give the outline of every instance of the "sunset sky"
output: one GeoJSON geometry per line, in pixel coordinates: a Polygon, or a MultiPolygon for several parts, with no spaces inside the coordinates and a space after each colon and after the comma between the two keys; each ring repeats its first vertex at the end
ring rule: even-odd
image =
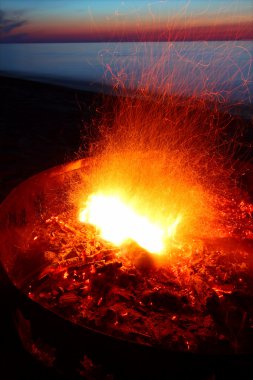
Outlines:
{"type": "Polygon", "coordinates": [[[0,17],[1,29],[0,42],[61,42],[118,41],[186,40],[204,40],[253,39],[253,0],[193,0],[189,1],[177,0],[160,1],[136,0],[122,1],[110,0],[0,0],[0,17]]]}

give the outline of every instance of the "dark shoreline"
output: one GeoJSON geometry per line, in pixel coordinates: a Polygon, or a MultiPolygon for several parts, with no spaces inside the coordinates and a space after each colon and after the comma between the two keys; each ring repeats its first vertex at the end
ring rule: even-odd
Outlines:
{"type": "Polygon", "coordinates": [[[78,158],[77,153],[80,146],[81,136],[85,125],[91,125],[96,113],[96,109],[102,102],[101,94],[76,90],[54,85],[7,77],[0,77],[2,100],[2,108],[0,116],[0,203],[10,190],[23,180],[38,172],[59,164],[78,158]]]}

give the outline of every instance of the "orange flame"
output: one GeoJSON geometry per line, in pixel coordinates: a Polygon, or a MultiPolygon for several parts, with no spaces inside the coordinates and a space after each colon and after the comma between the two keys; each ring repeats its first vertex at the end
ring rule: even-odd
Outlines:
{"type": "Polygon", "coordinates": [[[159,254],[164,251],[167,239],[173,239],[176,233],[177,227],[182,217],[179,215],[172,220],[172,216],[167,218],[167,225],[162,225],[161,223],[153,221],[148,217],[143,215],[140,210],[134,208],[128,205],[118,196],[98,194],[92,194],[89,198],[85,209],[80,212],[79,220],[96,226],[100,231],[102,238],[118,246],[119,246],[128,240],[133,240],[140,246],[149,252],[159,254]]]}
{"type": "MultiPolygon", "coordinates": [[[[131,62],[126,59],[109,63],[106,72],[113,81],[115,93],[119,97],[105,98],[105,102],[98,112],[103,116],[94,130],[94,137],[99,135],[99,141],[90,143],[90,153],[95,159],[90,173],[84,173],[83,185],[77,190],[78,208],[83,208],[79,216],[80,221],[95,225],[103,238],[119,246],[130,239],[134,241],[149,252],[158,254],[169,250],[171,246],[182,247],[195,240],[228,236],[231,232],[231,200],[236,204],[237,194],[234,178],[234,158],[236,153],[238,129],[234,138],[229,130],[231,119],[227,119],[220,110],[219,97],[224,95],[217,92],[217,100],[209,98],[210,90],[198,93],[198,86],[191,97],[186,97],[188,85],[192,83],[191,73],[204,67],[201,62],[185,62],[185,53],[171,44],[165,44],[158,55],[152,44],[146,44],[142,54],[131,57],[131,62]],[[168,64],[175,53],[179,55],[185,65],[185,76],[180,76],[176,66],[168,64]],[[83,198],[84,188],[89,197],[85,208],[80,202],[83,198]],[[172,96],[174,86],[178,87],[177,96],[172,96]],[[147,65],[147,56],[153,65],[147,65]]],[[[200,83],[206,74],[204,70],[202,76],[198,74],[200,83]]],[[[213,95],[217,86],[213,83],[213,95]]],[[[86,149],[88,140],[83,140],[86,149]]]]}

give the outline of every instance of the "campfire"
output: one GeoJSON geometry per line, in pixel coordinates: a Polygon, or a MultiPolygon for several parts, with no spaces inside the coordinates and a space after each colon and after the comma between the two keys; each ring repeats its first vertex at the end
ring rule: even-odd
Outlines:
{"type": "MultiPolygon", "coordinates": [[[[204,97],[183,99],[166,97],[164,93],[152,94],[147,86],[130,97],[120,97],[114,101],[113,118],[108,111],[96,127],[96,138],[90,146],[90,157],[40,174],[26,181],[11,193],[1,207],[0,216],[1,234],[0,239],[1,259],[8,276],[18,289],[32,302],[83,330],[109,337],[115,341],[145,347],[158,348],[170,353],[209,354],[252,354],[253,340],[253,218],[253,207],[247,190],[239,187],[236,152],[236,135],[229,130],[229,123],[223,123],[216,103],[209,105],[204,97]]],[[[30,349],[51,363],[57,361],[52,349],[31,338],[30,333],[25,336],[30,349]]],[[[94,351],[85,345],[84,352],[91,350],[91,356],[97,350],[91,345],[94,351]]]]}
{"type": "MultiPolygon", "coordinates": [[[[167,245],[162,241],[163,231],[143,217],[136,214],[116,198],[95,195],[88,198],[86,209],[80,211],[79,219],[71,219],[68,213],[62,213],[44,220],[32,233],[32,237],[29,247],[29,255],[38,250],[43,250],[48,265],[39,272],[35,277],[24,284],[24,291],[33,300],[78,324],[82,324],[111,335],[147,345],[162,346],[173,351],[183,351],[213,353],[247,352],[251,350],[252,336],[252,274],[249,269],[249,250],[245,241],[237,238],[236,235],[225,238],[207,239],[195,238],[190,243],[186,241],[179,243],[176,239],[176,228],[180,222],[178,217],[169,225],[165,239],[167,245]],[[103,226],[103,221],[108,219],[108,223],[103,226]]],[[[243,213],[252,213],[252,205],[242,204],[243,213]]],[[[249,234],[253,226],[245,225],[242,233],[249,234]]]]}
{"type": "MultiPolygon", "coordinates": [[[[186,197],[185,201],[192,211],[183,208],[184,201],[180,196],[177,200],[177,209],[160,207],[157,213],[151,213],[158,208],[155,202],[146,208],[145,198],[127,198],[124,192],[103,190],[92,192],[94,173],[98,174],[102,168],[100,159],[91,158],[78,161],[71,164],[44,172],[26,181],[11,193],[1,207],[1,259],[8,275],[18,289],[34,303],[84,329],[107,335],[120,342],[125,341],[145,347],[158,348],[172,353],[211,354],[236,354],[252,353],[252,320],[253,316],[252,301],[253,288],[252,237],[253,227],[252,216],[253,206],[244,193],[237,193],[235,198],[229,201],[221,198],[219,215],[226,215],[225,219],[218,219],[214,211],[207,213],[200,219],[200,210],[192,208],[196,196],[199,203],[203,188],[194,189],[193,198],[186,197]]],[[[27,333],[26,317],[20,318],[20,311],[18,315],[20,333],[24,344],[37,357],[50,365],[58,361],[55,349],[39,340],[31,340],[32,331],[27,333]]],[[[97,348],[90,352],[89,344],[82,342],[82,350],[92,358],[97,348]]],[[[80,359],[85,374],[90,365],[90,361],[80,359]]],[[[42,317],[41,323],[34,321],[37,336],[44,322],[42,317]]],[[[164,201],[167,195],[162,193],[157,202],[164,201]]],[[[47,329],[47,323],[43,328],[42,337],[47,329]]],[[[51,328],[48,332],[51,343],[51,328]]],[[[159,360],[165,356],[159,355],[159,360]]]]}

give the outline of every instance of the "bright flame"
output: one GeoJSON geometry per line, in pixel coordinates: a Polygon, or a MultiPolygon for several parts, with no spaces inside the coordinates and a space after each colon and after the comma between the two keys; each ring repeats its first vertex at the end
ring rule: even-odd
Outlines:
{"type": "Polygon", "coordinates": [[[165,248],[166,240],[169,238],[174,238],[178,224],[180,223],[181,218],[179,215],[176,219],[168,218],[169,225],[167,224],[165,228],[158,224],[153,222],[147,217],[140,214],[126,204],[117,196],[108,196],[100,194],[94,194],[89,197],[85,210],[84,208],[80,213],[79,220],[84,223],[88,223],[96,226],[100,231],[102,238],[118,246],[130,239],[136,242],[139,246],[152,253],[161,253],[165,248]]]}

